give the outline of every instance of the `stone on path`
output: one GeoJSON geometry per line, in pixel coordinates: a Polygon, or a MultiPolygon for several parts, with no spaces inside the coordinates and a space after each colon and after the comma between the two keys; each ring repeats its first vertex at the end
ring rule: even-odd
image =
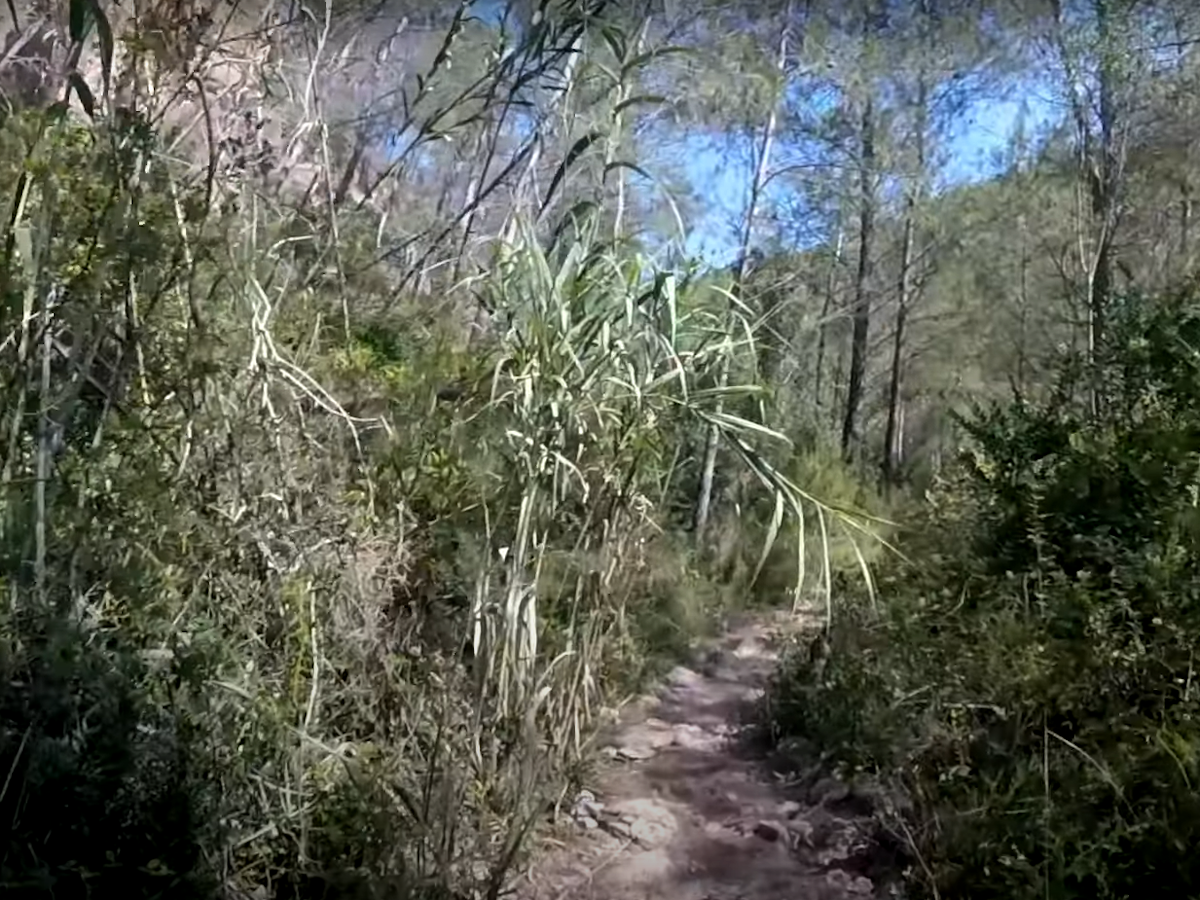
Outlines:
{"type": "Polygon", "coordinates": [[[760,821],[754,826],[753,833],[758,837],[769,842],[774,842],[779,840],[787,835],[787,830],[781,823],[768,821],[760,821]]]}
{"type": "MultiPolygon", "coordinates": [[[[670,672],[659,695],[625,706],[602,752],[616,763],[602,766],[593,785],[597,795],[581,790],[571,810],[579,836],[538,861],[527,885],[517,889],[517,900],[797,900],[852,900],[873,895],[875,884],[840,867],[858,869],[864,853],[869,854],[875,826],[844,801],[858,795],[838,779],[820,778],[815,763],[810,775],[816,782],[807,796],[795,796],[795,778],[786,787],[771,779],[760,759],[747,754],[737,741],[747,714],[760,694],[776,652],[760,620],[737,628],[717,649],[696,657],[692,667],[680,665],[670,672]]],[[[815,757],[806,742],[797,742],[793,756],[799,767],[815,757]]]]}
{"type": "Polygon", "coordinates": [[[853,876],[841,869],[834,869],[826,874],[826,882],[834,887],[839,888],[853,895],[868,896],[874,892],[874,886],[871,880],[863,876],[853,876]]]}
{"type": "Polygon", "coordinates": [[[610,820],[609,825],[627,833],[629,837],[645,848],[661,846],[675,836],[679,829],[679,823],[674,813],[661,801],[645,798],[639,798],[620,802],[606,809],[610,820]]]}

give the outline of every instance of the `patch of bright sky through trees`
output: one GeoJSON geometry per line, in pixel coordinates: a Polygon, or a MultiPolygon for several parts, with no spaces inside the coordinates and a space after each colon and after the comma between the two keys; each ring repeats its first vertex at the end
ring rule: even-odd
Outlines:
{"type": "MultiPolygon", "coordinates": [[[[646,167],[652,171],[669,167],[678,182],[680,173],[702,203],[687,228],[684,253],[714,265],[728,265],[735,256],[754,166],[750,147],[758,141],[757,135],[672,134],[668,129],[654,129],[658,132],[653,162],[646,167]]],[[[1062,114],[1046,90],[1017,86],[1005,96],[985,96],[968,105],[943,138],[942,164],[933,176],[937,191],[993,178],[1004,170],[1015,130],[1023,117],[1023,127],[1033,140],[1062,114]]],[[[802,204],[796,205],[795,179],[777,178],[765,193],[765,206],[790,204],[799,221],[790,229],[792,241],[801,246],[818,244],[830,237],[814,212],[808,222],[802,204]]],[[[505,5],[504,0],[476,0],[470,14],[499,26],[505,5]]],[[[417,135],[396,135],[390,143],[396,153],[417,135]]],[[[822,106],[836,101],[828,97],[811,97],[809,103],[822,106]]],[[[653,197],[662,196],[660,187],[642,185],[653,197]]],[[[529,132],[531,121],[514,123],[519,131],[529,132]]],[[[421,168],[423,154],[418,152],[411,163],[421,168]]],[[[820,162],[812,164],[813,178],[819,177],[820,162]]],[[[629,172],[628,177],[640,182],[642,178],[629,172]]]]}

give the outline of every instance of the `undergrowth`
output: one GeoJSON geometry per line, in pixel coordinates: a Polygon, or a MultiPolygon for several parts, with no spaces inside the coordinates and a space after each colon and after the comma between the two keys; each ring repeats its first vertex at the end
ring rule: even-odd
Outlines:
{"type": "MultiPolygon", "coordinates": [[[[789,476],[790,442],[766,423],[722,412],[761,388],[750,380],[753,321],[730,341],[724,305],[605,230],[603,216],[563,213],[556,228],[518,210],[491,240],[489,265],[442,287],[441,304],[375,268],[359,215],[265,192],[244,174],[189,173],[168,153],[151,114],[128,109],[83,119],[58,106],[13,112],[0,136],[0,191],[12,199],[0,267],[0,516],[0,774],[0,890],[13,897],[333,896],[499,898],[533,833],[571,784],[601,711],[642,686],[748,594],[758,574],[785,563],[763,553],[786,539],[794,557],[823,532],[793,523],[803,513],[854,534],[855,515],[820,503],[789,476]],[[753,524],[726,548],[747,564],[725,572],[670,513],[691,502],[699,461],[689,450],[711,433],[753,524]],[[476,304],[493,310],[494,325],[471,339],[446,311],[476,304]]],[[[538,23],[528,40],[540,47],[568,46],[592,25],[581,11],[538,23]]],[[[609,36],[615,70],[630,78],[641,51],[609,36]]]]}
{"type": "Polygon", "coordinates": [[[848,600],[828,637],[830,653],[792,652],[770,692],[771,715],[777,735],[810,739],[844,774],[881,778],[903,799],[888,818],[913,857],[910,879],[923,896],[947,898],[1131,898],[1152,890],[1174,898],[1200,895],[1200,792],[1200,693],[1196,681],[1196,634],[1200,632],[1200,517],[1200,373],[1193,354],[1200,343],[1200,292],[1191,286],[1167,298],[1128,296],[1120,306],[1096,366],[1066,360],[1053,396],[978,409],[961,421],[970,439],[962,460],[907,523],[903,560],[880,566],[878,605],[863,597],[848,600]]]}

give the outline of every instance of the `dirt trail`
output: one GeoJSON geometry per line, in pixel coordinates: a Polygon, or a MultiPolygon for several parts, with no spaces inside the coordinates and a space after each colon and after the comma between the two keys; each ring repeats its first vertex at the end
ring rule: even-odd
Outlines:
{"type": "Polygon", "coordinates": [[[571,810],[577,834],[540,856],[517,890],[518,900],[822,900],[891,895],[871,880],[878,877],[882,852],[867,802],[837,782],[822,778],[809,786],[771,774],[764,757],[743,740],[743,723],[777,662],[781,620],[759,619],[740,624],[696,660],[695,668],[677,667],[653,701],[624,716],[603,745],[610,760],[571,810]]]}

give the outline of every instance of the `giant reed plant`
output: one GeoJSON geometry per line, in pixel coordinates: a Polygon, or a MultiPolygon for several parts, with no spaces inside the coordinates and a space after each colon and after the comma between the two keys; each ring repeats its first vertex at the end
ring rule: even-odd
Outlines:
{"type": "MultiPolygon", "coordinates": [[[[0,398],[5,676],[27,693],[3,705],[0,761],[9,775],[0,806],[26,840],[0,864],[6,890],[34,877],[93,878],[110,846],[95,836],[89,857],[71,855],[93,814],[115,844],[119,865],[145,873],[145,895],[179,890],[204,870],[236,889],[281,884],[300,894],[317,885],[498,896],[525,838],[584,744],[629,646],[630,619],[683,441],[711,427],[770,498],[769,546],[787,516],[837,516],[776,470],[762,444],[785,440],[766,424],[720,411],[759,389],[753,382],[714,385],[717,370],[747,371],[757,325],[745,311],[734,335],[690,287],[600,228],[605,220],[574,201],[592,192],[599,210],[623,164],[609,129],[636,97],[629,83],[646,54],[610,21],[599,39],[594,5],[544,4],[544,12],[464,91],[421,87],[410,132],[432,138],[456,127],[498,152],[504,115],[531,93],[565,122],[578,95],[531,88],[538,78],[579,79],[596,47],[618,57],[594,136],[563,133],[552,182],[572,185],[571,202],[533,204],[536,133],[454,214],[409,236],[338,200],[342,164],[331,152],[318,72],[331,47],[313,55],[303,109],[288,147],[307,153],[323,190],[295,196],[218,165],[179,165],[155,131],[162,109],[112,111],[108,97],[87,95],[94,122],[35,109],[8,121],[0,182],[10,198],[0,281],[0,354],[8,374],[0,398]],[[396,318],[396,285],[446,251],[458,236],[461,280],[445,287],[451,300],[484,296],[502,323],[470,351],[470,370],[486,370],[482,393],[435,417],[426,408],[433,354],[355,373],[357,388],[378,388],[385,412],[373,423],[348,414],[336,373],[361,326],[403,332],[420,347],[421,317],[396,318]],[[419,589],[447,589],[439,571],[450,554],[468,593],[461,616],[403,601],[419,589]],[[50,814],[29,802],[83,779],[96,806],[50,814]],[[128,831],[164,812],[162,822],[191,822],[182,840],[127,842],[128,831]],[[492,238],[476,209],[510,185],[517,199],[492,238]],[[461,553],[425,539],[443,515],[462,533],[461,553]],[[466,236],[495,252],[494,264],[472,275],[466,236]],[[359,438],[370,424],[393,435],[372,458],[359,438]],[[392,480],[385,473],[417,445],[424,462],[392,480]],[[95,778],[83,750],[98,748],[114,756],[95,778]],[[101,687],[118,683],[129,703],[97,704],[101,687]],[[556,554],[570,563],[550,593],[546,571],[556,554]],[[133,709],[138,727],[99,728],[133,709]],[[445,468],[471,472],[444,492],[445,468]],[[458,95],[473,112],[461,120],[451,116],[458,95]],[[60,654],[66,636],[88,652],[60,654]]],[[[437,77],[464,26],[456,16],[429,73],[437,77]]],[[[106,67],[149,65],[134,43],[106,67]]]]}

